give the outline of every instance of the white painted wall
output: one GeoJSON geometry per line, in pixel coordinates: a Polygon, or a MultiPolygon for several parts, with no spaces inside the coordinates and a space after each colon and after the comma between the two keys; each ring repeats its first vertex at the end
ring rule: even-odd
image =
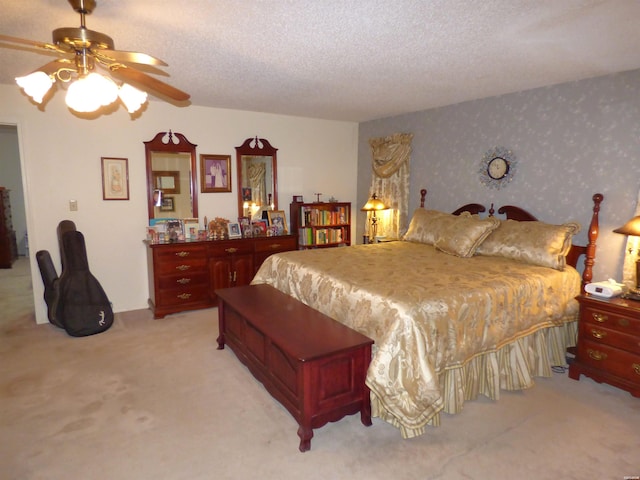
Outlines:
{"type": "Polygon", "coordinates": [[[17,124],[22,165],[37,322],[47,322],[41,278],[34,257],[36,250],[49,250],[58,269],[59,257],[56,228],[62,219],[73,220],[85,237],[90,268],[105,289],[117,312],[147,307],[148,290],[145,246],[142,242],[147,224],[146,181],[144,142],[150,140],[160,131],[170,130],[184,134],[190,142],[197,144],[197,153],[232,155],[232,193],[198,193],[200,220],[217,216],[233,219],[237,218],[235,147],[241,145],[246,138],[258,136],[269,140],[278,149],[278,180],[279,208],[288,212],[292,194],[303,195],[306,200],[312,200],[314,192],[322,192],[325,200],[331,196],[356,204],[358,123],[320,120],[260,113],[196,107],[179,108],[153,100],[139,118],[133,120],[123,108],[91,120],[77,118],[65,107],[63,92],[57,92],[44,109],[32,104],[15,85],[0,85],[0,124],[17,124]],[[101,186],[101,160],[103,156],[129,158],[130,201],[103,201],[101,186]],[[78,211],[69,211],[69,202],[72,198],[78,202],[78,211]]]}

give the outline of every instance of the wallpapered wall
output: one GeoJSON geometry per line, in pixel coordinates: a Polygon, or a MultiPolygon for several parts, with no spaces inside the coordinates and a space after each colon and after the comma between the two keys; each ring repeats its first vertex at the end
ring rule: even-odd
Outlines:
{"type": "MultiPolygon", "coordinates": [[[[542,220],[555,224],[577,219],[583,226],[577,240],[584,244],[592,207],[591,196],[600,191],[605,197],[600,214],[600,233],[594,279],[621,278],[625,237],[611,231],[633,217],[640,183],[640,70],[499,96],[360,124],[358,164],[358,204],[365,204],[371,179],[371,156],[368,139],[398,132],[413,133],[410,204],[418,206],[420,188],[428,188],[427,207],[450,211],[465,203],[474,202],[498,206],[509,204],[521,205],[542,220]],[[485,151],[502,145],[512,150],[518,161],[518,168],[513,181],[503,190],[491,189],[480,182],[478,170],[485,151]]],[[[363,228],[364,216],[360,213],[358,238],[363,228]]]]}

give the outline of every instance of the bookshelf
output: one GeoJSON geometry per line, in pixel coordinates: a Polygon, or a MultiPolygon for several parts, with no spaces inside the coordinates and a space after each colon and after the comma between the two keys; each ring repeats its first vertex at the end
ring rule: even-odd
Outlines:
{"type": "Polygon", "coordinates": [[[306,203],[299,201],[300,196],[294,196],[294,200],[290,205],[291,232],[298,232],[298,249],[324,248],[350,245],[351,223],[351,202],[322,202],[306,203]]]}

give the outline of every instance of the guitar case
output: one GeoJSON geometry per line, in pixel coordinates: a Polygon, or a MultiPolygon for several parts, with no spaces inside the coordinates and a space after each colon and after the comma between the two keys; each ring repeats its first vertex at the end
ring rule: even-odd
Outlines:
{"type": "Polygon", "coordinates": [[[110,301],[99,282],[89,270],[84,237],[82,233],[76,230],[73,222],[66,220],[58,225],[58,236],[61,252],[62,274],[58,276],[48,251],[44,250],[38,251],[36,257],[44,284],[44,298],[47,305],[49,321],[60,328],[64,328],[69,335],[78,337],[91,335],[103,332],[112,326],[114,320],[114,316],[110,301]]]}

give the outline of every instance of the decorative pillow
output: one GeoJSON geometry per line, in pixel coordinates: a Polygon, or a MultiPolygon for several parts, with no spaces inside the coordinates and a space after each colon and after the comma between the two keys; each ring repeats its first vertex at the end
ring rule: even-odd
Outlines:
{"type": "Polygon", "coordinates": [[[500,222],[500,226],[488,236],[484,242],[477,248],[476,253],[480,255],[495,256],[500,256],[517,260],[526,263],[548,267],[563,271],[566,264],[566,257],[571,247],[572,238],[580,229],[580,225],[576,223],[566,223],[562,225],[552,225],[537,221],[524,221],[506,220],[500,222]]]}
{"type": "Polygon", "coordinates": [[[461,257],[472,257],[479,245],[500,225],[500,221],[494,217],[489,217],[482,219],[476,215],[472,215],[468,212],[463,212],[459,216],[451,215],[436,219],[436,223],[442,223],[443,227],[440,231],[435,243],[437,249],[449,254],[461,257]]]}
{"type": "Polygon", "coordinates": [[[429,210],[422,208],[417,208],[414,213],[407,232],[404,236],[402,240],[433,245],[434,245],[439,233],[438,229],[443,227],[436,223],[437,218],[453,216],[444,212],[433,210],[429,210]]]}

